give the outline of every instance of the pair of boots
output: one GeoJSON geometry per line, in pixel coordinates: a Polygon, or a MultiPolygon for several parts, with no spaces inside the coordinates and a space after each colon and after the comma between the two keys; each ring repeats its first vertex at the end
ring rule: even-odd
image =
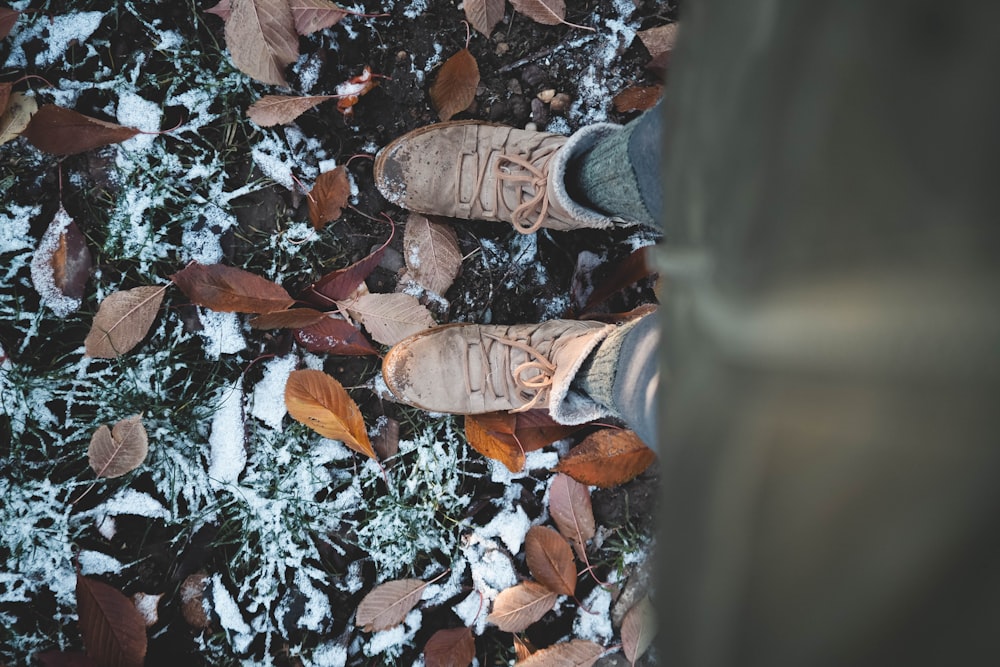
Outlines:
{"type": "MultiPolygon", "coordinates": [[[[631,166],[616,159],[615,147],[627,146],[628,137],[606,141],[624,128],[602,123],[585,127],[570,137],[468,121],[454,121],[423,127],[394,140],[377,155],[374,168],[376,185],[385,198],[403,208],[420,213],[454,218],[509,222],[520,233],[532,233],[541,228],[568,230],[650,222],[648,213],[632,192],[606,187],[609,172],[614,179],[631,166]],[[576,192],[596,193],[610,210],[637,210],[629,219],[602,212],[576,192]],[[611,153],[587,164],[586,157],[600,145],[610,146],[611,153]],[[577,185],[572,197],[566,183],[577,185]]],[[[555,421],[572,425],[616,414],[610,400],[618,351],[630,323],[620,326],[591,321],[552,320],[538,324],[500,325],[453,324],[429,329],[393,345],[384,360],[382,370],[387,387],[401,402],[433,412],[467,414],[547,408],[555,421]]]]}

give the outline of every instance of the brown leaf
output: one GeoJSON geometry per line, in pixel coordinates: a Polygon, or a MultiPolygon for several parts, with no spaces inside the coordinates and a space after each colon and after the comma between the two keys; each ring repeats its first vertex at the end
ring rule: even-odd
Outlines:
{"type": "Polygon", "coordinates": [[[268,95],[261,98],[248,108],[247,115],[253,122],[262,127],[267,127],[290,123],[306,111],[328,100],[336,99],[336,95],[294,96],[268,95]]]}
{"type": "Polygon", "coordinates": [[[633,665],[649,647],[656,632],[656,625],[654,612],[648,597],[644,597],[641,601],[632,607],[626,614],[622,622],[621,631],[622,649],[629,662],[633,665]]]}
{"type": "Polygon", "coordinates": [[[20,15],[19,11],[14,10],[7,8],[0,8],[0,39],[3,39],[8,36],[20,15]]]}
{"type": "Polygon", "coordinates": [[[536,409],[516,414],[514,433],[525,452],[531,452],[568,437],[586,426],[586,424],[574,425],[565,425],[556,423],[547,409],[536,409]]]}
{"type": "Polygon", "coordinates": [[[372,445],[379,459],[384,461],[396,455],[399,450],[399,445],[400,425],[398,421],[389,417],[381,417],[378,422],[377,429],[372,436],[372,445]]]}
{"type": "Polygon", "coordinates": [[[339,317],[328,316],[318,322],[295,330],[293,334],[297,342],[308,351],[321,353],[354,356],[378,355],[378,352],[359,329],[353,324],[339,317]]]}
{"type": "Polygon", "coordinates": [[[110,429],[105,425],[101,425],[93,434],[88,450],[89,465],[99,477],[115,478],[134,470],[143,463],[148,453],[148,438],[139,414],[119,421],[110,429]]]}
{"type": "Polygon", "coordinates": [[[321,308],[329,308],[341,300],[346,299],[354,294],[358,287],[380,263],[385,251],[394,236],[395,228],[394,225],[386,242],[367,256],[347,267],[330,272],[314,283],[304,292],[303,299],[321,308]]]}
{"type": "Polygon", "coordinates": [[[146,625],[143,618],[129,598],[108,584],[78,575],[76,589],[79,630],[88,655],[99,665],[113,665],[117,667],[142,667],[147,649],[146,625]]]}
{"type": "Polygon", "coordinates": [[[427,583],[418,579],[401,579],[383,583],[373,589],[361,600],[356,611],[355,624],[365,631],[381,631],[395,626],[401,623],[409,612],[419,601],[427,583]]]}
{"type": "Polygon", "coordinates": [[[339,303],[353,317],[362,323],[371,336],[376,342],[386,345],[394,345],[410,335],[434,326],[436,324],[430,311],[413,296],[408,294],[395,293],[393,294],[369,294],[339,303]]]}
{"type": "Polygon", "coordinates": [[[511,4],[516,11],[539,23],[547,25],[556,25],[565,22],[565,18],[566,8],[564,0],[511,0],[511,4]]]}
{"type": "Polygon", "coordinates": [[[464,5],[465,14],[473,28],[486,37],[490,35],[497,23],[502,20],[505,12],[505,0],[465,0],[464,5]]]}
{"type": "Polygon", "coordinates": [[[252,328],[261,329],[298,329],[316,324],[329,317],[326,313],[310,308],[295,308],[286,310],[275,311],[262,314],[250,319],[249,323],[252,328]]]}
{"type": "Polygon", "coordinates": [[[350,13],[329,0],[289,0],[288,3],[294,18],[295,31],[300,35],[306,35],[333,26],[350,13]]]}
{"type": "Polygon", "coordinates": [[[508,632],[521,632],[537,621],[546,613],[554,607],[558,595],[541,584],[531,581],[526,581],[499,592],[494,601],[492,611],[487,617],[487,621],[497,625],[500,630],[508,632]]]}
{"type": "Polygon", "coordinates": [[[526,659],[537,650],[531,643],[529,639],[521,637],[515,634],[516,635],[512,635],[515,652],[515,665],[526,659]]]}
{"type": "Polygon", "coordinates": [[[504,418],[493,413],[489,413],[485,415],[468,415],[465,419],[465,432],[467,441],[471,447],[484,456],[501,462],[512,472],[518,472],[523,469],[525,462],[525,452],[511,433],[504,433],[497,430],[497,421],[504,418]]]}
{"type": "Polygon", "coordinates": [[[91,256],[75,223],[66,210],[60,207],[53,216],[32,256],[30,267],[32,284],[44,303],[60,316],[65,316],[79,308],[85,282],[89,276],[91,265],[91,256]]]}
{"type": "Polygon", "coordinates": [[[604,652],[605,648],[598,644],[588,640],[574,639],[567,642],[558,643],[536,652],[522,662],[517,662],[515,667],[591,667],[604,652]]]}
{"type": "Polygon", "coordinates": [[[577,574],[572,551],[566,539],[555,530],[544,526],[533,526],[527,533],[525,539],[525,557],[529,570],[534,578],[553,592],[563,595],[573,596],[575,591],[577,574]]]}
{"type": "Polygon", "coordinates": [[[283,70],[298,59],[298,35],[295,30],[295,22],[287,0],[231,0],[231,11],[225,22],[225,40],[235,66],[249,76],[259,81],[275,85],[288,86],[283,70]]]}
{"type": "Polygon", "coordinates": [[[341,165],[330,171],[322,173],[318,176],[314,185],[308,196],[308,206],[310,222],[317,231],[322,230],[326,224],[339,218],[343,208],[347,205],[351,192],[350,180],[345,166],[341,165]]]}
{"type": "Polygon", "coordinates": [[[80,299],[84,296],[86,282],[89,277],[92,266],[92,258],[84,237],[75,222],[71,221],[64,229],[58,240],[58,245],[51,258],[54,283],[61,293],[71,298],[80,299]]]}
{"type": "Polygon", "coordinates": [[[0,82],[0,117],[2,117],[6,111],[11,93],[13,84],[9,82],[0,82]]]}
{"type": "Polygon", "coordinates": [[[166,286],[143,286],[110,294],[101,302],[85,341],[85,354],[90,357],[111,359],[129,352],[145,337],[155,318],[166,291],[166,286]]]}
{"type": "Polygon", "coordinates": [[[50,104],[46,104],[39,108],[22,134],[37,148],[43,151],[58,155],[68,155],[82,152],[103,146],[124,141],[141,132],[136,128],[128,127],[86,116],[75,111],[50,104]]]}
{"type": "Polygon", "coordinates": [[[588,436],[555,466],[554,470],[563,473],[588,486],[611,487],[630,481],[648,468],[657,459],[655,454],[633,431],[609,428],[597,431],[588,436]]]}
{"type": "Polygon", "coordinates": [[[170,276],[171,281],[178,286],[193,303],[219,312],[268,313],[289,308],[294,302],[283,287],[254,274],[238,268],[219,264],[205,265],[193,262],[182,270],[170,276]]]}
{"type": "Polygon", "coordinates": [[[636,34],[654,59],[662,54],[669,52],[673,49],[676,43],[678,27],[679,23],[671,23],[665,25],[638,31],[637,30],[636,34]]]}
{"type": "Polygon", "coordinates": [[[563,474],[556,474],[552,480],[549,491],[549,512],[560,533],[569,540],[581,561],[586,561],[586,542],[595,536],[596,524],[592,508],[590,493],[588,487],[563,474]]]}
{"type": "Polygon", "coordinates": [[[640,248],[612,266],[605,267],[603,274],[605,277],[596,286],[594,290],[589,296],[583,307],[584,313],[602,303],[621,290],[655,273],[649,258],[649,252],[647,248],[640,248]]]}
{"type": "Polygon", "coordinates": [[[403,249],[405,263],[413,280],[428,290],[442,296],[451,285],[458,274],[462,261],[462,255],[459,249],[457,234],[452,226],[442,223],[433,221],[422,215],[413,213],[408,217],[404,232],[403,249]]]}
{"type": "Polygon", "coordinates": [[[181,612],[186,623],[195,628],[200,629],[208,628],[210,623],[204,608],[204,592],[208,582],[208,576],[202,573],[195,573],[186,577],[180,586],[181,612]]]}
{"type": "Polygon", "coordinates": [[[470,628],[465,627],[438,630],[430,637],[424,647],[424,652],[425,667],[466,667],[471,664],[475,656],[475,642],[470,628]]]}
{"type": "Polygon", "coordinates": [[[350,448],[373,459],[377,459],[368,436],[360,409],[340,383],[330,376],[318,370],[303,369],[293,371],[289,376],[285,390],[285,403],[289,414],[296,420],[304,424],[324,437],[340,441],[350,448]]]}
{"type": "Polygon", "coordinates": [[[205,10],[208,13],[214,14],[220,17],[223,21],[227,21],[229,19],[231,12],[231,5],[230,0],[220,0],[217,4],[212,7],[205,10]]]}
{"type": "Polygon", "coordinates": [[[446,121],[456,114],[466,110],[473,102],[480,79],[478,64],[474,57],[468,49],[464,48],[448,59],[442,66],[434,82],[428,91],[431,101],[441,120],[446,121]]]}
{"type": "Polygon", "coordinates": [[[616,110],[620,113],[624,113],[647,110],[653,107],[659,99],[663,91],[663,85],[653,85],[651,86],[632,86],[621,91],[613,99],[613,104],[616,110]]]}
{"type": "Polygon", "coordinates": [[[0,145],[8,142],[21,135],[38,109],[36,99],[17,92],[10,94],[6,110],[0,116],[0,145]]]}

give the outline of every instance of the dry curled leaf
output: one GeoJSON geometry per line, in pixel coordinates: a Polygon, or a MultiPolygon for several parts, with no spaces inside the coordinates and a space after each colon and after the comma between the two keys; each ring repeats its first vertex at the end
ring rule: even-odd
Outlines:
{"type": "MultiPolygon", "coordinates": [[[[506,426],[503,414],[488,413],[484,415],[469,415],[465,417],[465,433],[467,442],[471,447],[484,456],[501,462],[512,472],[519,472],[523,469],[525,462],[525,452],[513,435],[513,431],[505,432],[506,426]]],[[[513,416],[512,414],[510,426],[512,428],[513,416]]]]}
{"type": "Polygon", "coordinates": [[[656,631],[656,624],[654,611],[648,597],[644,598],[627,612],[622,622],[621,630],[622,650],[629,661],[633,666],[638,659],[648,648],[651,643],[656,631]]]}
{"type": "Polygon", "coordinates": [[[427,583],[418,579],[401,579],[383,583],[373,589],[361,600],[356,611],[355,624],[366,631],[381,631],[395,626],[401,623],[409,612],[419,601],[427,583]]]}
{"type": "Polygon", "coordinates": [[[129,598],[113,587],[100,581],[78,575],[76,587],[78,625],[87,654],[99,665],[113,665],[117,667],[142,667],[147,652],[147,641],[145,620],[129,598]]]}
{"type": "Polygon", "coordinates": [[[340,383],[329,375],[317,370],[302,369],[291,372],[287,381],[285,391],[285,402],[288,412],[293,418],[325,437],[343,442],[348,447],[375,460],[375,453],[368,436],[360,409],[340,383]]]}
{"type": "Polygon", "coordinates": [[[360,97],[366,94],[375,87],[377,83],[370,67],[365,66],[363,70],[362,74],[352,77],[338,85],[336,88],[338,99],[337,107],[345,117],[349,118],[353,113],[353,107],[358,101],[360,97]]]}
{"type": "Polygon", "coordinates": [[[328,222],[332,222],[340,217],[343,208],[347,205],[351,192],[351,185],[349,176],[345,166],[341,165],[332,170],[320,174],[308,195],[308,211],[311,224],[318,231],[323,229],[328,222]]]}
{"type": "Polygon", "coordinates": [[[316,323],[294,330],[293,334],[298,344],[310,352],[354,356],[378,355],[378,352],[357,326],[341,318],[329,314],[316,323]]]}
{"type": "Polygon", "coordinates": [[[527,533],[525,539],[525,557],[529,570],[534,578],[553,592],[563,595],[572,596],[575,591],[577,574],[572,551],[566,539],[556,531],[546,526],[533,526],[527,533]]]}
{"type": "Polygon", "coordinates": [[[375,341],[385,345],[393,345],[410,335],[434,326],[435,322],[429,310],[411,294],[368,294],[339,304],[353,317],[361,322],[375,341]]]}
{"type": "Polygon", "coordinates": [[[510,632],[521,632],[537,621],[546,613],[554,607],[558,595],[542,584],[531,581],[526,581],[499,592],[494,601],[492,611],[487,617],[487,621],[494,624],[503,631],[510,632]]]}
{"type": "Polygon", "coordinates": [[[466,667],[471,664],[475,656],[475,642],[470,628],[465,627],[438,630],[430,637],[425,645],[423,654],[426,667],[466,667]]]}
{"type": "Polygon", "coordinates": [[[493,29],[504,17],[506,0],[465,0],[464,5],[465,14],[473,28],[486,37],[490,35],[493,29]]]}
{"type": "Polygon", "coordinates": [[[0,8],[0,39],[3,39],[7,37],[20,15],[19,11],[14,10],[7,8],[0,8]]]}
{"type": "Polygon", "coordinates": [[[361,284],[380,263],[386,248],[394,237],[395,227],[394,225],[387,240],[367,256],[347,267],[333,271],[325,275],[304,291],[303,298],[307,301],[321,308],[329,308],[338,302],[353,295],[361,284]]]}
{"type": "Polygon", "coordinates": [[[593,512],[589,488],[564,474],[556,474],[551,481],[549,492],[549,512],[560,533],[570,541],[580,560],[586,561],[586,543],[596,534],[596,523],[593,512]]]}
{"type": "Polygon", "coordinates": [[[22,134],[29,124],[38,107],[34,97],[30,97],[18,92],[10,93],[6,106],[6,110],[0,114],[0,145],[9,142],[22,134]]]}
{"type": "Polygon", "coordinates": [[[310,326],[328,318],[326,313],[310,308],[294,308],[286,310],[275,311],[261,314],[249,320],[250,327],[258,329],[297,329],[310,326]]]}
{"type": "Polygon", "coordinates": [[[145,337],[155,318],[166,291],[166,286],[143,286],[127,290],[114,292],[102,300],[84,343],[86,356],[109,359],[117,357],[130,351],[145,337]]]}
{"type": "Polygon", "coordinates": [[[225,41],[235,66],[249,76],[259,81],[275,85],[288,86],[284,69],[298,59],[298,35],[295,30],[295,22],[287,0],[231,0],[229,16],[225,21],[225,41]]]}
{"type": "Polygon", "coordinates": [[[439,295],[444,295],[458,274],[462,261],[462,256],[458,246],[458,239],[454,228],[446,224],[430,220],[426,216],[418,214],[410,214],[404,230],[403,251],[409,277],[424,288],[439,295]]]}
{"type": "Polygon", "coordinates": [[[119,421],[110,429],[105,425],[101,425],[93,435],[88,450],[89,465],[99,477],[115,478],[134,470],[143,463],[148,453],[148,437],[139,414],[119,421]]]}
{"type": "Polygon", "coordinates": [[[596,431],[588,436],[559,461],[554,470],[565,474],[586,485],[607,488],[622,484],[636,477],[648,468],[656,460],[656,455],[633,431],[609,428],[596,431]]]}
{"type": "Polygon", "coordinates": [[[473,102],[480,79],[478,64],[468,48],[463,48],[451,57],[442,65],[434,82],[428,91],[431,101],[441,120],[446,121],[456,114],[466,110],[473,102]]]}
{"type": "Polygon", "coordinates": [[[193,262],[182,270],[170,276],[170,280],[179,287],[193,303],[219,312],[268,313],[289,308],[294,302],[283,287],[254,274],[238,268],[219,264],[205,265],[193,262]]]}
{"type": "Polygon", "coordinates": [[[58,315],[65,316],[79,307],[92,266],[92,258],[83,235],[66,210],[60,207],[49,224],[32,257],[31,268],[32,283],[44,302],[58,315]]]}
{"type": "Polygon", "coordinates": [[[253,122],[262,127],[267,127],[289,123],[293,121],[306,111],[326,101],[338,98],[334,95],[294,96],[268,95],[261,98],[248,108],[247,115],[253,122]]]}
{"type": "Polygon", "coordinates": [[[567,642],[558,643],[536,652],[523,661],[517,662],[515,667],[591,667],[605,651],[605,647],[588,640],[574,639],[567,642]]]}
{"type": "Polygon", "coordinates": [[[56,155],[71,155],[107,145],[121,142],[133,137],[141,131],[137,128],[127,127],[90,117],[72,110],[50,104],[46,104],[39,108],[22,134],[38,149],[56,155]]]}

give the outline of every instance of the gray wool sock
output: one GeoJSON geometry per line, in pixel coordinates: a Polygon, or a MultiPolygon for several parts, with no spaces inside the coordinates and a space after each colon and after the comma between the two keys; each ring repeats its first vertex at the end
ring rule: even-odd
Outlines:
{"type": "Polygon", "coordinates": [[[635,319],[622,324],[612,331],[608,335],[591,354],[589,358],[581,367],[573,384],[577,386],[591,398],[609,409],[614,410],[614,383],[622,345],[629,331],[638,323],[640,319],[635,319]]]}
{"type": "Polygon", "coordinates": [[[629,158],[629,142],[636,125],[631,122],[597,143],[588,151],[577,159],[576,164],[568,171],[567,185],[572,197],[582,199],[601,211],[649,226],[654,226],[658,223],[644,204],[638,182],[629,158]]]}

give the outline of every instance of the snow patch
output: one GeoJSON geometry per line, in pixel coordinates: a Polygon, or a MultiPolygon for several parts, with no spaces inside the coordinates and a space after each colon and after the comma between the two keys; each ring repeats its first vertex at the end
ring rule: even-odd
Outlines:
{"type": "Polygon", "coordinates": [[[250,414],[274,430],[281,431],[283,419],[287,412],[284,400],[284,393],[288,378],[298,364],[298,357],[292,353],[283,357],[272,359],[265,363],[263,377],[254,387],[251,397],[250,406],[250,414]]]}
{"type": "Polygon", "coordinates": [[[243,414],[243,396],[241,382],[238,378],[232,385],[221,388],[217,394],[217,411],[213,417],[209,439],[210,453],[209,476],[218,482],[235,484],[246,465],[247,455],[244,442],[245,438],[245,428],[243,414]]]}
{"type": "Polygon", "coordinates": [[[78,560],[80,567],[81,574],[86,576],[112,573],[116,574],[121,572],[124,566],[121,562],[114,558],[103,553],[91,550],[83,550],[78,555],[78,560]]]}
{"type": "Polygon", "coordinates": [[[235,354],[245,349],[246,343],[242,333],[242,327],[237,313],[227,312],[219,312],[204,308],[199,308],[199,318],[203,328],[199,333],[205,340],[205,352],[210,359],[217,360],[224,354],[235,354]]]}
{"type": "Polygon", "coordinates": [[[612,599],[610,591],[601,586],[597,586],[582,602],[573,621],[573,632],[575,637],[595,642],[604,645],[610,642],[614,634],[610,614],[612,599]]]}

